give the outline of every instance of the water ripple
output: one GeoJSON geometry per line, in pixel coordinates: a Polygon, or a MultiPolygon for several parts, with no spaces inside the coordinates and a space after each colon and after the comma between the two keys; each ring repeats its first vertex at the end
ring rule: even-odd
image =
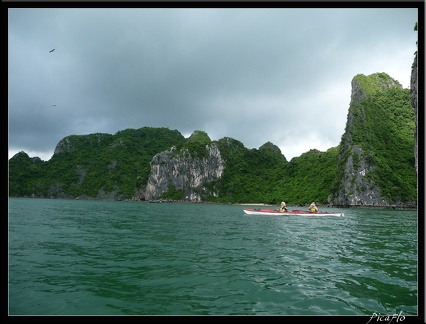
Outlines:
{"type": "Polygon", "coordinates": [[[370,315],[374,313],[391,314],[402,312],[406,315],[417,315],[417,212],[385,210],[345,210],[345,217],[321,218],[255,216],[242,214],[242,207],[233,205],[157,204],[121,202],[71,201],[28,199],[11,199],[9,218],[9,314],[114,315],[370,315]]]}

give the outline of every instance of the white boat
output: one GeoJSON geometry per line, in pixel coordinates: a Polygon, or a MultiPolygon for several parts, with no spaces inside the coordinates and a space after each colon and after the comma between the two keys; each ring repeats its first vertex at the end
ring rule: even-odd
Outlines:
{"type": "Polygon", "coordinates": [[[329,216],[335,216],[339,217],[344,216],[344,212],[320,212],[322,211],[316,212],[312,212],[301,210],[293,210],[285,212],[280,212],[279,210],[271,209],[262,209],[248,208],[244,208],[243,210],[245,214],[254,215],[263,215],[286,216],[310,216],[314,217],[329,216]]]}

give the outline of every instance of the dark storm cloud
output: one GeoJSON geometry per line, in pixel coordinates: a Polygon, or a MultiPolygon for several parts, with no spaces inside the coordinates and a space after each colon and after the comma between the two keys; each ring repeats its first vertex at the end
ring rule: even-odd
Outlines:
{"type": "Polygon", "coordinates": [[[119,130],[149,126],[176,129],[186,136],[197,130],[205,130],[213,140],[228,136],[240,141],[248,148],[258,147],[268,141],[278,145],[288,159],[314,148],[324,150],[337,145],[344,130],[350,99],[350,82],[355,75],[385,72],[408,87],[411,66],[416,48],[417,34],[413,31],[417,16],[417,9],[246,9],[9,9],[9,150],[11,155],[21,150],[48,160],[57,144],[66,135],[102,132],[113,134],[119,130]]]}

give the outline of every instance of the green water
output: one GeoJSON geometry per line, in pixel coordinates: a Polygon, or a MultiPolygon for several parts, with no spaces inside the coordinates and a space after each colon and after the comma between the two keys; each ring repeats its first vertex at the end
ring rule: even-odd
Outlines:
{"type": "Polygon", "coordinates": [[[409,211],[358,209],[343,209],[345,217],[256,216],[243,214],[242,206],[234,205],[121,202],[35,199],[9,199],[9,315],[344,315],[401,314],[405,316],[418,314],[417,211],[409,211]]]}

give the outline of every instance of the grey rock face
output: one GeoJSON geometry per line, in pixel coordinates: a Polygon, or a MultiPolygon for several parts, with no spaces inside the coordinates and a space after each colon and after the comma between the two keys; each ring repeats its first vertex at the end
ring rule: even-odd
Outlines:
{"type": "MultiPolygon", "coordinates": [[[[193,202],[201,202],[201,193],[207,193],[208,189],[205,188],[204,184],[216,180],[222,176],[225,165],[224,161],[216,144],[207,144],[206,148],[208,152],[207,157],[192,157],[186,149],[176,152],[176,148],[172,147],[170,150],[159,153],[152,158],[151,165],[151,171],[145,191],[145,200],[152,200],[156,199],[171,188],[178,190],[183,190],[185,194],[185,200],[193,202]]],[[[218,195],[213,190],[207,194],[214,195],[218,195]]]]}
{"type": "Polygon", "coordinates": [[[368,179],[368,174],[373,171],[374,171],[375,167],[367,163],[365,154],[361,148],[357,146],[353,146],[351,152],[351,153],[346,161],[344,176],[340,184],[337,195],[332,202],[332,204],[340,206],[387,206],[388,204],[385,199],[381,198],[381,192],[379,187],[372,181],[368,179]]]}
{"type": "Polygon", "coordinates": [[[415,139],[415,145],[414,149],[415,159],[415,166],[417,174],[418,172],[418,143],[417,139],[418,119],[418,72],[417,57],[417,53],[416,51],[414,61],[412,65],[411,73],[410,88],[410,94],[411,104],[414,110],[416,117],[416,121],[415,125],[416,125],[414,137],[415,139]]]}
{"type": "Polygon", "coordinates": [[[339,158],[339,165],[343,167],[343,173],[338,180],[338,189],[328,197],[328,202],[330,205],[341,206],[376,206],[387,207],[391,206],[408,207],[409,203],[402,203],[399,201],[389,201],[383,197],[380,187],[375,183],[373,174],[376,170],[375,161],[373,153],[365,151],[353,141],[354,133],[367,124],[367,116],[363,102],[372,92],[395,87],[402,87],[397,81],[389,78],[380,78],[380,74],[374,74],[369,77],[374,86],[370,88],[368,93],[356,77],[352,81],[352,87],[350,107],[347,119],[347,123],[345,132],[342,137],[339,158]]]}

